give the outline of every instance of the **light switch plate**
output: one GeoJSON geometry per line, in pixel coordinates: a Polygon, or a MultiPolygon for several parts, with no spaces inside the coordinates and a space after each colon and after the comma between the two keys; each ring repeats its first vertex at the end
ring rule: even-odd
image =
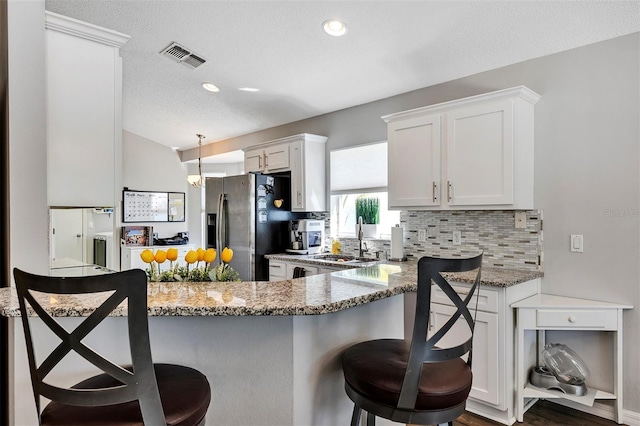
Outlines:
{"type": "Polygon", "coordinates": [[[578,252],[582,253],[583,251],[583,235],[571,235],[570,246],[570,251],[573,252],[578,252]]]}
{"type": "Polygon", "coordinates": [[[526,227],[526,211],[515,211],[515,228],[518,229],[525,229],[526,227]]]}

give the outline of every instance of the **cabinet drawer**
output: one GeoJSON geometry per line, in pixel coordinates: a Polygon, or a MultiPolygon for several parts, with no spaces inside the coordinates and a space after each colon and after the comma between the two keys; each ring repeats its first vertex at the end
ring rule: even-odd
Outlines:
{"type": "Polygon", "coordinates": [[[269,280],[278,280],[286,278],[286,263],[282,262],[275,261],[269,260],[269,280]]]}
{"type": "MultiPolygon", "coordinates": [[[[496,291],[480,288],[478,296],[478,310],[486,312],[498,312],[498,295],[496,291]]],[[[447,305],[453,305],[453,304],[445,293],[438,287],[435,284],[432,288],[432,302],[447,305]]],[[[463,300],[470,291],[471,286],[463,285],[451,285],[463,300]]],[[[475,306],[475,301],[476,295],[469,303],[469,307],[473,309],[475,306]]]]}
{"type": "Polygon", "coordinates": [[[536,309],[536,326],[547,328],[553,327],[570,328],[607,328],[609,311],[605,310],[571,310],[549,309],[536,309]]]}

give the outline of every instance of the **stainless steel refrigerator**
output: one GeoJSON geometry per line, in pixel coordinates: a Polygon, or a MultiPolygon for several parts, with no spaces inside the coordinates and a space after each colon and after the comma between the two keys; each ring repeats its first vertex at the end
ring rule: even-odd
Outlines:
{"type": "Polygon", "coordinates": [[[206,246],[216,248],[219,257],[223,247],[230,247],[234,253],[231,266],[237,271],[243,281],[268,281],[268,261],[264,258],[265,254],[283,253],[289,247],[288,226],[289,220],[307,217],[308,213],[291,213],[290,178],[286,175],[278,175],[248,174],[221,178],[205,178],[206,246]],[[274,200],[284,200],[279,208],[274,205],[274,200]]]}

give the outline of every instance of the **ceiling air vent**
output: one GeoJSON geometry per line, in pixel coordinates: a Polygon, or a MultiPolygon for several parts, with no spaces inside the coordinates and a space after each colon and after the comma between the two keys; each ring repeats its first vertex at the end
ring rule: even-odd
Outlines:
{"type": "Polygon", "coordinates": [[[198,67],[206,62],[206,60],[195,54],[191,51],[180,45],[177,43],[173,42],[159,53],[163,56],[171,60],[182,64],[192,69],[194,69],[198,67]]]}

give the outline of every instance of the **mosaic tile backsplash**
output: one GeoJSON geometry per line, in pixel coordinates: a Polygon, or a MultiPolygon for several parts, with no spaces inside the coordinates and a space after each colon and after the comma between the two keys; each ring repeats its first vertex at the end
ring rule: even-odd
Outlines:
{"type": "MultiPolygon", "coordinates": [[[[475,255],[480,251],[484,251],[484,264],[488,266],[537,271],[543,271],[543,229],[542,211],[536,210],[526,211],[526,229],[515,228],[514,211],[483,211],[402,211],[400,215],[400,224],[404,229],[404,251],[406,256],[417,258],[425,255],[446,257],[475,255]],[[453,230],[461,232],[461,245],[453,245],[453,230]],[[419,230],[426,230],[426,241],[419,241],[419,230]]],[[[365,239],[368,257],[375,257],[376,251],[383,258],[388,255],[390,248],[390,240],[365,239]]],[[[358,254],[358,240],[354,238],[340,238],[343,253],[358,254]]],[[[330,240],[326,244],[330,248],[330,240]]]]}

